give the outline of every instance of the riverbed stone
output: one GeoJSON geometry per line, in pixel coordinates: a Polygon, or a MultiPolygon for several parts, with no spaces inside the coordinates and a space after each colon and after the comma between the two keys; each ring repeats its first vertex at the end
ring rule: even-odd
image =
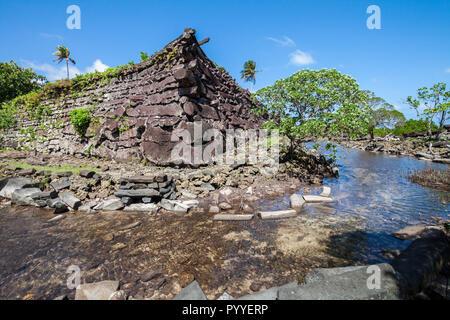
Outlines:
{"type": "Polygon", "coordinates": [[[401,286],[405,298],[410,295],[420,292],[425,288],[436,278],[449,255],[450,246],[446,235],[442,230],[436,229],[427,229],[421,233],[420,237],[412,242],[407,249],[403,250],[401,254],[394,259],[391,264],[399,276],[401,286]]]}
{"type": "Polygon", "coordinates": [[[156,204],[148,203],[135,203],[125,207],[123,210],[126,211],[149,212],[154,212],[158,210],[158,206],[156,204]]]}
{"type": "Polygon", "coordinates": [[[410,226],[407,226],[391,234],[394,237],[401,240],[406,240],[410,239],[419,235],[423,232],[425,231],[426,227],[425,225],[414,225],[410,226]]]}
{"type": "Polygon", "coordinates": [[[328,202],[332,202],[333,200],[332,198],[315,195],[303,195],[304,200],[308,203],[315,203],[328,202]]]}
{"type": "Polygon", "coordinates": [[[325,197],[330,197],[331,195],[331,188],[327,186],[323,186],[322,190],[322,194],[321,192],[320,196],[325,197]]]}
{"type": "Polygon", "coordinates": [[[173,300],[207,300],[206,296],[200,287],[197,281],[193,281],[193,282],[184,288],[179,294],[175,296],[173,300]]]}
{"type": "Polygon", "coordinates": [[[296,194],[292,194],[290,197],[290,204],[291,208],[297,209],[302,208],[305,203],[305,201],[302,195],[296,194]]]}
{"type": "Polygon", "coordinates": [[[11,197],[12,203],[13,203],[17,205],[25,206],[34,205],[35,203],[31,196],[32,195],[41,191],[37,188],[25,188],[23,189],[18,189],[14,191],[11,197]]]}
{"type": "Polygon", "coordinates": [[[72,209],[76,210],[82,205],[81,200],[80,200],[74,196],[71,192],[63,192],[59,194],[59,198],[72,209]]]}
{"type": "Polygon", "coordinates": [[[108,280],[104,281],[93,283],[82,284],[76,289],[75,300],[109,300],[118,289],[119,287],[119,281],[113,281],[108,280]]]}
{"type": "Polygon", "coordinates": [[[93,208],[95,210],[115,211],[123,209],[125,206],[125,204],[119,199],[110,199],[102,202],[93,208]]]}
{"type": "Polygon", "coordinates": [[[292,209],[290,210],[268,211],[262,211],[258,212],[259,217],[264,220],[271,219],[275,219],[288,218],[297,216],[297,211],[292,209]]]}
{"type": "Polygon", "coordinates": [[[87,170],[81,170],[79,174],[81,177],[88,178],[93,178],[96,173],[95,171],[87,170]]]}
{"type": "Polygon", "coordinates": [[[3,185],[4,185],[0,192],[0,197],[11,199],[12,195],[16,190],[29,187],[31,187],[36,184],[34,183],[33,183],[31,179],[27,178],[9,178],[5,181],[3,181],[3,185]]]}
{"type": "Polygon", "coordinates": [[[400,299],[400,290],[398,283],[397,275],[393,267],[388,264],[384,263],[372,266],[368,266],[355,268],[353,267],[347,271],[341,269],[337,272],[326,274],[323,278],[318,281],[312,281],[302,286],[295,288],[284,288],[279,290],[279,300],[396,300],[400,299]],[[375,274],[373,270],[378,270],[380,273],[380,288],[373,287],[369,288],[368,283],[370,276],[375,274]]]}

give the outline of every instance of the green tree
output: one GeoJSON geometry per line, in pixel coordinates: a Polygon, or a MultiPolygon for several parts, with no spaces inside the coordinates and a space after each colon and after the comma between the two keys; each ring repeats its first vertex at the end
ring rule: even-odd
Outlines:
{"type": "MultiPolygon", "coordinates": [[[[417,90],[417,99],[410,96],[407,99],[407,103],[416,111],[419,118],[427,127],[427,134],[430,138],[432,135],[432,125],[434,117],[438,115],[438,127],[440,132],[448,118],[448,111],[450,104],[450,91],[446,91],[446,83],[438,83],[430,88],[424,87],[417,90]]],[[[438,139],[439,132],[436,137],[438,139]]]]}
{"type": "Polygon", "coordinates": [[[43,87],[47,81],[45,77],[38,75],[30,68],[23,68],[17,65],[14,61],[10,60],[9,63],[5,62],[0,62],[0,104],[7,101],[11,100],[16,97],[39,89],[43,87]]]}
{"type": "Polygon", "coordinates": [[[334,69],[324,69],[320,70],[302,70],[285,79],[277,80],[275,84],[262,89],[255,93],[255,97],[265,106],[252,110],[257,114],[269,113],[270,119],[264,126],[269,129],[278,129],[280,133],[289,139],[290,143],[288,152],[292,155],[294,151],[295,140],[301,141],[310,136],[321,137],[332,137],[336,138],[344,134],[350,137],[355,137],[366,133],[370,117],[369,109],[367,105],[368,96],[364,91],[360,90],[357,81],[351,77],[340,73],[334,69]]]}
{"type": "Polygon", "coordinates": [[[400,112],[394,109],[394,107],[382,98],[376,96],[373,92],[369,91],[365,91],[368,97],[368,105],[370,112],[369,132],[372,140],[374,137],[374,129],[378,128],[389,129],[393,128],[402,124],[406,119],[404,115],[400,112]]]}
{"type": "Polygon", "coordinates": [[[54,60],[54,61],[59,63],[64,60],[66,61],[67,73],[67,79],[69,79],[69,62],[70,62],[75,65],[76,63],[74,59],[70,58],[70,53],[69,49],[63,46],[58,46],[56,49],[57,51],[51,54],[58,57],[54,60]]]}
{"type": "Polygon", "coordinates": [[[243,70],[241,70],[241,79],[245,79],[243,80],[251,83],[251,90],[249,91],[253,91],[253,85],[255,84],[256,78],[256,73],[261,72],[256,70],[256,62],[249,60],[244,63],[243,70]]]}

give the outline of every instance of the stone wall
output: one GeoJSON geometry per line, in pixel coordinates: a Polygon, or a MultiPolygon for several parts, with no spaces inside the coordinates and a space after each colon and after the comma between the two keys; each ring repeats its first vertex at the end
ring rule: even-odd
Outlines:
{"type": "Polygon", "coordinates": [[[194,122],[201,122],[203,131],[209,128],[215,128],[224,132],[229,128],[258,128],[263,120],[255,118],[249,111],[254,105],[249,92],[242,89],[226,71],[218,67],[206,57],[195,37],[195,30],[187,29],[182,35],[146,61],[125,69],[121,74],[107,81],[100,78],[93,86],[74,94],[45,100],[40,103],[42,107],[50,110],[49,116],[38,121],[32,120],[28,113],[22,112],[18,118],[18,126],[3,135],[4,144],[9,147],[20,146],[55,155],[69,154],[81,157],[88,155],[124,162],[145,160],[155,164],[170,164],[171,149],[179,142],[171,141],[172,131],[180,129],[194,130],[194,122]],[[69,112],[74,109],[92,107],[90,124],[84,139],[78,136],[70,123],[69,112]]]}

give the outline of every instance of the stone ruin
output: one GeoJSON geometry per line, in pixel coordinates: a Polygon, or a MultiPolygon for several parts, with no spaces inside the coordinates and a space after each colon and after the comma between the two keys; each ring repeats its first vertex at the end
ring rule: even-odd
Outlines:
{"type": "MultiPolygon", "coordinates": [[[[172,141],[173,130],[186,129],[194,136],[194,124],[201,123],[203,132],[208,129],[214,128],[225,134],[226,129],[257,129],[265,119],[251,115],[250,110],[257,102],[253,101],[249,91],[242,89],[224,69],[219,67],[207,57],[201,48],[204,41],[198,42],[195,36],[195,30],[187,28],[183,34],[154,55],[148,60],[124,69],[122,73],[108,82],[99,81],[92,86],[76,94],[42,101],[42,107],[52,110],[45,120],[34,120],[24,112],[18,119],[18,126],[4,135],[5,144],[10,147],[27,146],[32,149],[54,155],[68,154],[81,157],[87,154],[120,162],[146,161],[158,165],[171,165],[171,151],[180,141],[172,141]],[[74,109],[92,107],[92,119],[84,139],[79,137],[70,123],[70,111],[74,109]],[[30,141],[25,135],[30,129],[35,130],[37,139],[30,141]]],[[[205,141],[202,148],[211,142],[205,141]]]]}

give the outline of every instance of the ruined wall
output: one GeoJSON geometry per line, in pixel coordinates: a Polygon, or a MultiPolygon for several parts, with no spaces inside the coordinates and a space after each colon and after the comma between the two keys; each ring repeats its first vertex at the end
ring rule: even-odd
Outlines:
{"type": "Polygon", "coordinates": [[[118,76],[108,81],[99,80],[95,85],[74,94],[42,101],[40,106],[49,111],[49,115],[39,121],[31,119],[28,113],[22,112],[18,119],[18,126],[2,136],[8,146],[23,146],[56,155],[67,154],[79,156],[89,155],[125,162],[146,160],[156,164],[169,164],[171,149],[179,142],[170,141],[173,130],[180,129],[193,130],[194,121],[201,121],[203,129],[216,128],[224,132],[228,128],[256,128],[260,126],[262,119],[257,119],[248,112],[254,105],[248,91],[242,89],[226,71],[215,66],[206,56],[196,40],[194,30],[186,29],[184,33],[149,60],[126,69],[118,76]],[[74,109],[92,107],[91,122],[84,140],[78,136],[70,123],[69,112],[74,109]]]}

